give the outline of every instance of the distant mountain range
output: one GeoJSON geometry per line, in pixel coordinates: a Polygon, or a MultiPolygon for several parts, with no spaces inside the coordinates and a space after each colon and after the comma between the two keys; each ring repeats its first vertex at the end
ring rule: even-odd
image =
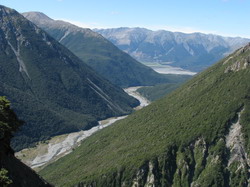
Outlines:
{"type": "MultiPolygon", "coordinates": [[[[250,43],[234,52],[197,75],[170,94],[108,127],[101,130],[86,139],[70,153],[44,168],[39,172],[48,182],[44,180],[33,171],[15,158],[14,151],[10,146],[10,140],[21,125],[20,132],[15,134],[12,144],[17,150],[33,144],[37,141],[45,140],[56,135],[90,128],[97,124],[97,120],[114,116],[130,114],[135,106],[139,104],[137,100],[129,96],[119,87],[114,85],[98,74],[68,49],[40,28],[14,10],[0,5],[0,96],[5,95],[11,103],[4,97],[0,97],[0,186],[16,186],[20,187],[33,186],[52,186],[101,187],[148,187],[169,186],[178,187],[182,186],[201,187],[250,187],[250,43]]],[[[169,49],[165,55],[173,54],[172,59],[180,59],[187,54],[195,56],[200,51],[208,51],[204,56],[197,56],[197,66],[189,61],[190,67],[200,69],[204,68],[209,64],[199,64],[204,57],[218,58],[215,55],[224,55],[246,39],[230,38],[219,40],[220,36],[206,35],[210,41],[205,45],[203,34],[192,34],[187,36],[201,36],[196,42],[185,42],[180,33],[174,33],[175,40],[173,49],[169,49]],[[218,44],[217,48],[208,45],[211,41],[218,44]],[[232,43],[226,47],[226,39],[232,43]]],[[[52,29],[55,37],[60,35],[61,42],[71,34],[70,28],[65,29],[61,23],[58,29],[52,29]]],[[[123,57],[133,59],[108,42],[110,47],[100,59],[105,59],[107,52],[113,49],[118,50],[120,62],[126,62],[123,57]]],[[[105,46],[102,42],[98,48],[97,42],[92,43],[91,35],[88,44],[94,45],[88,49],[99,51],[95,53],[88,52],[92,59],[92,54],[101,55],[100,51],[105,46]]],[[[74,45],[84,36],[81,29],[68,38],[68,42],[74,45]]],[[[130,82],[125,84],[142,84],[135,74],[131,80],[139,82],[130,82]]],[[[157,74],[149,74],[152,80],[155,75],[160,76],[158,80],[167,80],[164,76],[157,74]]],[[[116,71],[121,73],[122,67],[128,73],[125,63],[116,71]]],[[[157,88],[163,90],[170,88],[163,85],[157,88]]],[[[157,78],[148,83],[144,80],[144,84],[156,83],[157,78]]],[[[154,96],[162,95],[162,91],[158,90],[154,96]]],[[[129,43],[123,35],[123,44],[129,43]]],[[[112,54],[110,59],[116,59],[116,53],[112,54]]],[[[140,65],[144,69],[149,73],[153,71],[140,65]]],[[[88,30],[90,35],[95,34],[88,30]]],[[[178,65],[177,60],[172,62],[178,65]]],[[[150,50],[149,46],[144,48],[150,50]]],[[[82,54],[82,45],[80,50],[82,54]]]]}
{"type": "Polygon", "coordinates": [[[93,135],[87,139],[71,153],[43,169],[40,173],[46,179],[57,186],[75,186],[80,187],[85,186],[100,187],[98,186],[147,187],[171,186],[176,187],[184,186],[201,187],[248,187],[250,183],[249,173],[250,165],[250,52],[250,43],[222,60],[218,63],[199,74],[182,86],[164,98],[157,101],[111,126],[93,135]]]}
{"type": "Polygon", "coordinates": [[[159,62],[163,64],[171,63],[171,65],[194,71],[200,71],[210,66],[219,60],[232,52],[238,48],[243,46],[248,43],[250,39],[235,37],[223,37],[218,35],[197,33],[188,34],[177,32],[173,32],[162,30],[154,31],[143,28],[115,28],[113,29],[96,29],[94,30],[102,35],[122,50],[126,52],[136,59],[141,62],[159,62]]]}
{"type": "Polygon", "coordinates": [[[14,10],[0,6],[0,95],[5,96],[12,102],[12,106],[20,118],[26,122],[15,136],[12,142],[12,146],[17,150],[28,146],[35,142],[48,139],[49,137],[83,129],[88,129],[97,124],[98,120],[107,118],[112,116],[125,115],[133,111],[133,107],[139,104],[137,100],[129,96],[120,88],[111,84],[110,82],[96,73],[70,51],[41,29],[14,10]]]}
{"type": "Polygon", "coordinates": [[[150,68],[141,64],[130,56],[119,49],[109,41],[99,34],[88,29],[81,28],[66,22],[62,21],[57,21],[50,18],[44,14],[39,12],[28,12],[23,14],[25,17],[43,29],[62,44],[72,51],[76,55],[100,74],[113,83],[122,87],[136,86],[145,85],[153,85],[170,81],[167,77],[157,73],[150,68]]]}

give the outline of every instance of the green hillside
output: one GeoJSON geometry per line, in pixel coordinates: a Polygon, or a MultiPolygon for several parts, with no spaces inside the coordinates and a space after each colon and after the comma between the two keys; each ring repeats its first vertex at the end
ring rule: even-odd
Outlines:
{"type": "Polygon", "coordinates": [[[155,72],[150,68],[140,63],[124,52],[119,49],[105,38],[89,29],[84,29],[63,21],[57,21],[53,20],[42,13],[36,12],[30,12],[26,13],[22,13],[25,17],[43,29],[62,44],[72,51],[76,55],[85,62],[96,71],[114,84],[124,87],[147,85],[153,85],[170,81],[168,77],[155,72]]]}
{"type": "Polygon", "coordinates": [[[11,101],[15,111],[20,118],[26,122],[21,129],[15,136],[12,142],[12,146],[17,150],[31,145],[38,141],[47,139],[56,135],[80,130],[81,129],[88,129],[97,124],[98,120],[107,118],[113,116],[123,115],[133,112],[133,107],[139,104],[137,100],[129,96],[120,88],[113,85],[95,72],[71,52],[42,30],[15,11],[6,7],[0,6],[0,95],[6,96],[11,101]]]}
{"type": "Polygon", "coordinates": [[[192,76],[186,75],[172,75],[175,77],[176,81],[174,84],[174,82],[170,83],[161,84],[153,86],[146,87],[142,87],[137,90],[140,94],[146,98],[151,101],[154,101],[163,97],[170,93],[181,86],[183,83],[192,78],[192,76]]]}
{"type": "Polygon", "coordinates": [[[249,186],[249,181],[250,127],[250,45],[240,49],[204,72],[199,74],[182,86],[164,98],[155,102],[139,111],[86,139],[78,149],[42,170],[40,174],[53,184],[60,186],[83,186],[87,184],[93,186],[210,186],[249,186]]]}

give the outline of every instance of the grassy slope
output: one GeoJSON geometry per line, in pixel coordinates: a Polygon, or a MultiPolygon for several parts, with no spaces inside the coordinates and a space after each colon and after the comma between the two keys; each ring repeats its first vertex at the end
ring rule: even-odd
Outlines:
{"type": "Polygon", "coordinates": [[[137,90],[138,92],[149,100],[152,101],[154,101],[163,97],[170,93],[181,86],[183,83],[190,79],[191,79],[192,76],[182,75],[175,75],[176,79],[176,82],[174,83],[169,83],[161,84],[149,87],[142,87],[137,90]]]}
{"type": "MultiPolygon", "coordinates": [[[[94,181],[110,179],[116,171],[123,170],[123,179],[131,181],[138,168],[146,161],[163,154],[172,146],[176,146],[180,150],[198,138],[203,137],[209,146],[216,143],[220,138],[224,138],[228,130],[227,125],[229,120],[233,119],[240,108],[244,106],[245,109],[242,115],[241,122],[246,142],[246,146],[249,154],[250,148],[250,140],[248,137],[250,133],[250,86],[249,82],[250,78],[250,68],[234,72],[224,73],[225,69],[230,65],[235,62],[250,55],[249,49],[248,51],[232,58],[227,64],[223,65],[223,60],[204,72],[199,74],[180,88],[170,94],[166,97],[131,115],[126,119],[116,123],[116,124],[97,133],[89,138],[77,149],[71,154],[52,164],[39,173],[53,183],[62,186],[67,186],[75,184],[81,181],[94,181]]],[[[210,171],[210,178],[216,177],[218,173],[210,171]]]]}

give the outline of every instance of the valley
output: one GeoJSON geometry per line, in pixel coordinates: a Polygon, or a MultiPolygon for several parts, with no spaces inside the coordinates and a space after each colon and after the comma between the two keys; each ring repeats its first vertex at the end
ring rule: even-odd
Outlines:
{"type": "Polygon", "coordinates": [[[41,170],[39,174],[49,181],[61,186],[82,185],[104,186],[116,184],[120,186],[148,186],[152,184],[156,186],[218,186],[235,186],[244,187],[249,185],[249,158],[250,142],[248,136],[250,131],[249,124],[249,106],[250,45],[241,48],[205,71],[200,73],[176,90],[146,107],[130,115],[126,118],[86,139],[76,150],[41,170]],[[79,169],[79,165],[84,166],[79,169]]]}
{"type": "Polygon", "coordinates": [[[72,152],[75,148],[79,146],[83,140],[90,136],[94,133],[114,123],[119,120],[126,118],[128,116],[121,116],[119,117],[115,117],[106,119],[98,122],[99,124],[96,126],[88,130],[71,133],[58,136],[52,138],[43,142],[38,142],[36,146],[32,148],[27,148],[16,153],[15,152],[15,156],[28,166],[36,170],[37,171],[41,170],[43,167],[72,152]]]}
{"type": "Polygon", "coordinates": [[[53,37],[59,42],[70,50],[85,63],[95,70],[95,71],[108,80],[112,83],[119,86],[123,88],[135,86],[146,86],[169,82],[169,77],[160,74],[154,71],[150,68],[142,64],[133,58],[128,54],[117,48],[115,45],[100,34],[89,29],[79,27],[68,22],[63,21],[59,20],[54,20],[44,14],[40,12],[28,12],[21,14],[26,18],[44,30],[53,37]]]}
{"type": "Polygon", "coordinates": [[[180,68],[179,67],[175,67],[171,66],[171,63],[166,64],[166,63],[150,62],[141,62],[145,65],[151,68],[155,71],[161,74],[172,74],[189,75],[194,75],[198,72],[194,72],[180,68]]]}
{"type": "MultiPolygon", "coordinates": [[[[70,153],[77,147],[80,146],[82,141],[96,132],[104,128],[109,126],[118,121],[127,117],[128,116],[122,116],[116,117],[108,118],[104,120],[98,121],[98,125],[88,130],[71,133],[53,137],[50,139],[42,142],[38,142],[36,146],[32,148],[27,148],[16,153],[15,152],[15,156],[28,166],[38,171],[40,170],[49,164],[70,153]]],[[[140,87],[131,87],[123,90],[127,93],[140,101],[140,105],[135,108],[135,110],[138,110],[150,104],[150,103],[147,99],[140,95],[137,91],[140,87]]]]}
{"type": "Polygon", "coordinates": [[[144,107],[145,107],[150,104],[150,101],[139,93],[137,90],[143,87],[141,86],[137,87],[132,87],[124,89],[125,92],[127,93],[131,96],[137,99],[138,101],[139,99],[140,105],[133,109],[137,110],[142,109],[144,107]]]}
{"type": "Polygon", "coordinates": [[[69,133],[81,130],[87,130],[97,125],[99,120],[105,119],[114,116],[128,115],[133,111],[133,107],[139,105],[138,100],[126,94],[120,87],[113,84],[101,76],[76,56],[72,52],[62,45],[40,28],[26,19],[20,14],[14,10],[0,6],[0,42],[0,57],[1,61],[0,66],[0,95],[7,96],[19,117],[26,122],[24,126],[20,127],[20,131],[16,133],[11,143],[13,148],[17,151],[33,145],[37,142],[46,140],[53,136],[69,133]]]}
{"type": "Polygon", "coordinates": [[[250,2],[246,1],[205,1],[168,1],[160,0],[156,2],[146,1],[141,2],[137,1],[84,1],[76,0],[72,2],[61,0],[52,2],[48,0],[33,2],[26,2],[2,0],[1,4],[20,5],[17,11],[0,4],[0,187],[67,187],[71,186],[78,187],[250,187],[250,37],[245,26],[248,22],[250,2]],[[31,8],[39,11],[31,12],[31,8]]]}

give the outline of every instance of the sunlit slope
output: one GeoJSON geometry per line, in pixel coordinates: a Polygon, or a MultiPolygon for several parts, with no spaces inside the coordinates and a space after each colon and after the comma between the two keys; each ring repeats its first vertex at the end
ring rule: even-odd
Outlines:
{"type": "Polygon", "coordinates": [[[166,97],[135,113],[123,120],[97,133],[86,140],[72,153],[52,164],[39,173],[54,185],[64,186],[90,184],[94,186],[148,186],[153,185],[160,186],[249,186],[249,164],[250,142],[249,136],[250,130],[250,45],[240,49],[204,72],[199,74],[180,88],[166,97]]]}

